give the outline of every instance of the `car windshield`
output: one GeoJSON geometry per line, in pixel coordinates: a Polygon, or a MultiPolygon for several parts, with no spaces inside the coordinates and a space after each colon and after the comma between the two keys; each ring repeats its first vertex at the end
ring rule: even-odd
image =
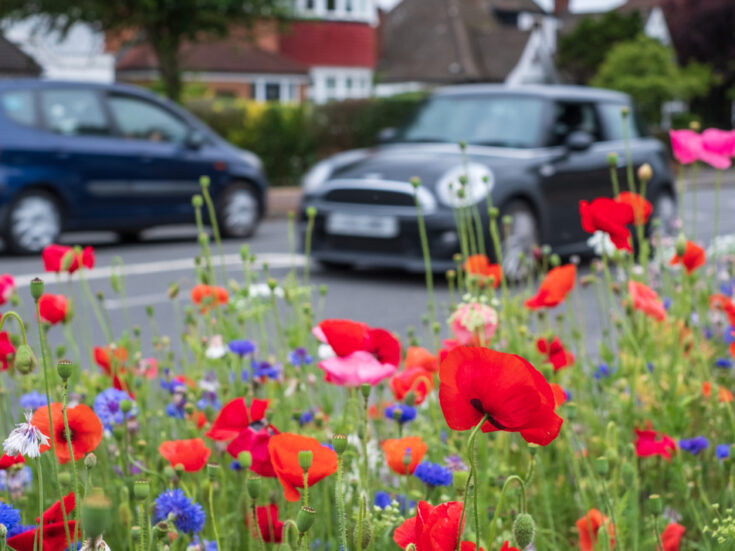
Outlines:
{"type": "Polygon", "coordinates": [[[422,108],[412,122],[398,134],[397,141],[420,143],[456,143],[463,141],[469,144],[501,147],[524,148],[539,147],[541,143],[541,120],[544,104],[543,99],[532,97],[489,95],[476,96],[452,95],[432,97],[422,108]]]}

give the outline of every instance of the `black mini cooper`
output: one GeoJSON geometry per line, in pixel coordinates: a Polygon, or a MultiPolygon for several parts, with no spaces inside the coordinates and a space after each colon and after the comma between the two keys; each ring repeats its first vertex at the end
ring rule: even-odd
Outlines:
{"type": "Polygon", "coordinates": [[[580,223],[578,202],[612,194],[608,154],[618,153],[618,173],[622,190],[626,189],[624,127],[627,123],[634,168],[648,162],[654,170],[646,195],[663,224],[672,224],[676,215],[676,196],[664,145],[646,136],[627,95],[611,91],[571,86],[533,86],[513,88],[499,85],[464,85],[440,89],[427,100],[410,124],[400,130],[384,132],[393,136],[374,148],[343,152],[318,163],[304,176],[302,223],[306,220],[306,207],[316,207],[311,255],[327,266],[361,265],[404,268],[415,272],[424,270],[411,177],[421,178],[418,196],[425,217],[433,268],[441,271],[454,267],[453,257],[460,249],[454,207],[476,203],[486,223],[488,195],[502,215],[511,214],[513,222],[504,238],[504,267],[509,275],[519,270],[518,258],[529,254],[535,244],[547,244],[561,256],[591,251],[580,223]],[[469,176],[463,200],[457,197],[458,180],[464,175],[469,176]],[[622,108],[629,107],[630,117],[621,117],[622,108]],[[464,153],[458,144],[466,143],[464,153]]]}

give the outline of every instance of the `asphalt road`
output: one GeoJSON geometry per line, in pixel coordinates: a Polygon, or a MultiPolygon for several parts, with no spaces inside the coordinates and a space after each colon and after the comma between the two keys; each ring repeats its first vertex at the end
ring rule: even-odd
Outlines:
{"type": "MultiPolygon", "coordinates": [[[[180,283],[182,291],[181,304],[188,303],[188,292],[194,284],[192,258],[197,254],[196,231],[193,226],[150,230],[139,245],[117,244],[114,234],[66,234],[62,241],[69,244],[92,244],[97,253],[97,266],[88,276],[91,289],[104,293],[116,336],[126,327],[121,300],[110,287],[109,273],[115,257],[121,257],[125,264],[126,291],[130,322],[139,325],[146,331],[149,326],[144,308],[149,305],[154,307],[157,321],[162,333],[175,337],[174,307],[167,297],[167,289],[172,282],[180,283]]],[[[420,328],[422,316],[426,313],[426,295],[423,275],[384,270],[326,271],[317,265],[312,268],[312,281],[328,287],[324,313],[325,317],[345,317],[388,328],[404,335],[409,326],[420,328]]],[[[255,237],[248,242],[251,249],[262,261],[268,261],[273,276],[282,277],[294,263],[301,264],[301,257],[289,255],[287,220],[271,219],[264,221],[255,237]]],[[[49,292],[67,292],[66,284],[58,287],[52,274],[44,274],[40,257],[16,257],[1,255],[0,260],[0,273],[10,273],[16,277],[22,295],[30,305],[29,283],[33,277],[40,276],[47,281],[49,292]]],[[[697,239],[708,243],[712,236],[714,212],[714,191],[710,188],[699,189],[697,196],[697,239]]],[[[735,234],[735,187],[728,186],[720,192],[721,234],[735,234]]],[[[224,245],[229,277],[242,280],[242,270],[239,258],[240,242],[226,241],[224,245]]],[[[592,331],[600,331],[595,300],[591,294],[581,301],[590,311],[586,317],[592,331]]],[[[440,280],[436,286],[439,305],[447,305],[449,298],[446,282],[440,280]]],[[[692,225],[692,194],[687,192],[685,199],[687,229],[692,225]]],[[[103,333],[96,327],[93,339],[96,344],[104,344],[103,333]]]]}

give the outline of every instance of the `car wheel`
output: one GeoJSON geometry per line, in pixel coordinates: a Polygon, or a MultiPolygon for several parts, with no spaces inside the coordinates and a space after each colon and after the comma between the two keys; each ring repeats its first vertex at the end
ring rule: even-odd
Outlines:
{"type": "Polygon", "coordinates": [[[668,191],[662,191],[653,199],[653,213],[652,218],[658,218],[660,221],[660,231],[662,237],[674,237],[678,234],[677,223],[678,216],[676,199],[673,194],[668,191]]]}
{"type": "MultiPolygon", "coordinates": [[[[507,235],[503,235],[502,247],[503,251],[503,272],[508,281],[519,281],[525,279],[529,273],[533,251],[539,240],[539,227],[535,214],[530,206],[524,201],[512,201],[501,210],[501,225],[503,216],[512,216],[512,221],[507,235]]],[[[502,233],[505,228],[500,228],[502,233]]]]}
{"type": "Polygon", "coordinates": [[[222,237],[246,238],[251,236],[255,233],[260,217],[260,203],[254,190],[249,184],[232,184],[223,194],[219,202],[218,221],[222,237]]]}
{"type": "Polygon", "coordinates": [[[62,227],[62,213],[58,202],[54,196],[46,192],[39,190],[21,194],[9,207],[4,235],[7,247],[13,252],[19,254],[32,254],[41,252],[45,247],[55,242],[60,234],[62,227]]]}
{"type": "Polygon", "coordinates": [[[117,233],[120,242],[126,244],[131,244],[140,243],[142,236],[142,231],[130,230],[128,231],[122,231],[117,233]]]}

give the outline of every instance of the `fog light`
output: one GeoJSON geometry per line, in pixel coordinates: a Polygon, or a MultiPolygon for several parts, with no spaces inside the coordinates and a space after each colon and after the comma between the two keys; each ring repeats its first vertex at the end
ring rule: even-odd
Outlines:
{"type": "Polygon", "coordinates": [[[448,247],[458,245],[458,236],[456,231],[446,231],[441,234],[440,239],[441,244],[448,247]]]}

